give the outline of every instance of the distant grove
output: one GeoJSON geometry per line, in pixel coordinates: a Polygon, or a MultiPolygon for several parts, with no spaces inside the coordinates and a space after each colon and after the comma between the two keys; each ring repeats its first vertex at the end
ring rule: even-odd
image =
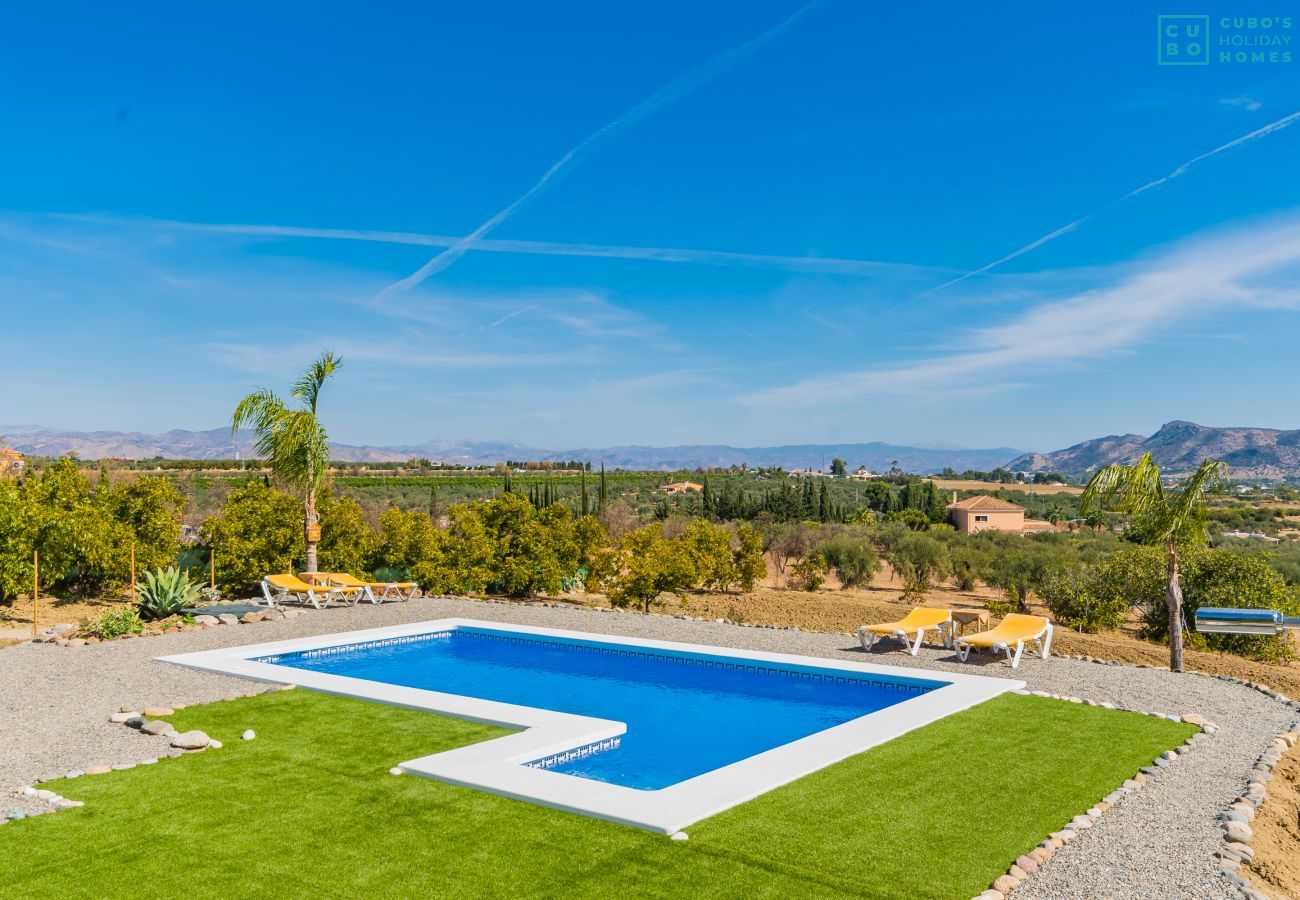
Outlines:
{"type": "MultiPolygon", "coordinates": [[[[865,586],[885,563],[902,579],[908,596],[918,600],[938,584],[964,591],[984,584],[1002,597],[989,603],[999,614],[1041,600],[1064,626],[1093,631],[1115,627],[1136,609],[1145,635],[1156,641],[1165,636],[1160,552],[1142,545],[1141,522],[1079,518],[1076,496],[1003,494],[1073,521],[1073,528],[1037,535],[959,534],[944,522],[947,500],[929,480],[900,475],[863,482],[826,478],[793,479],[778,470],[667,476],[662,473],[589,473],[584,468],[561,475],[471,474],[367,478],[336,473],[318,497],[320,569],[416,579],[428,592],[528,596],[575,590],[604,592],[612,603],[646,609],[687,591],[749,591],[769,574],[794,589],[865,586]],[[658,489],[668,477],[694,478],[704,490],[668,496],[658,489]]],[[[62,459],[32,465],[21,479],[0,481],[0,607],[31,588],[33,550],[41,553],[42,589],[84,595],[119,592],[128,579],[131,546],[140,571],[176,563],[206,571],[214,549],[217,585],[228,595],[249,596],[263,574],[300,570],[304,554],[301,502],[261,474],[136,473],[62,459]],[[182,523],[194,525],[191,538],[182,542],[182,523]]],[[[1214,531],[1286,519],[1238,504],[1208,510],[1213,530],[1185,536],[1184,587],[1189,617],[1200,604],[1277,607],[1299,614],[1300,553],[1294,540],[1276,544],[1211,537],[1214,531]]],[[[1194,636],[1198,643],[1271,659],[1287,657],[1291,645],[1274,638],[1194,636]]]]}

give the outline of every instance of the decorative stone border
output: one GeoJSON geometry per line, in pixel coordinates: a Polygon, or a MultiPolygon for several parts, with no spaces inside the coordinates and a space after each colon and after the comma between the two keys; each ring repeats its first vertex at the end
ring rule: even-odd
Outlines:
{"type": "Polygon", "coordinates": [[[129,633],[103,640],[96,637],[75,637],[79,627],[68,623],[57,624],[46,629],[30,640],[30,643],[42,643],[65,647],[78,647],[103,643],[191,631],[200,631],[221,625],[253,624],[264,621],[276,621],[301,616],[305,610],[290,608],[271,607],[247,612],[238,617],[229,613],[214,616],[203,614],[195,616],[193,626],[172,625],[164,629],[147,629],[140,633],[129,633]]]}
{"type": "MultiPolygon", "coordinates": [[[[33,812],[11,810],[0,817],[0,826],[9,822],[84,806],[84,801],[70,800],[48,789],[40,789],[36,785],[59,780],[67,780],[133,769],[137,766],[157,764],[162,756],[173,758],[210,749],[222,749],[222,743],[197,730],[179,733],[162,717],[173,715],[176,711],[187,708],[185,704],[175,704],[171,707],[147,707],[139,711],[125,705],[109,716],[109,723],[123,725],[149,736],[159,736],[168,740],[169,746],[162,754],[132,762],[113,765],[94,765],[38,779],[33,785],[17,790],[19,796],[45,801],[47,807],[33,812]]],[[[271,691],[264,690],[232,695],[208,703],[222,702],[258,696],[271,691]]],[[[292,690],[296,685],[284,684],[275,689],[292,690]]],[[[251,732],[246,730],[244,740],[252,740],[251,732]]]]}
{"type": "Polygon", "coordinates": [[[1269,895],[1254,887],[1239,871],[1242,863],[1248,863],[1253,859],[1255,850],[1249,845],[1254,836],[1250,825],[1267,796],[1264,785],[1271,780],[1273,770],[1279,763],[1283,754],[1300,742],[1300,720],[1289,731],[1278,735],[1257,760],[1244,794],[1233,801],[1219,816],[1224,832],[1224,845],[1214,852],[1220,863],[1220,874],[1245,897],[1251,900],[1269,900],[1269,895]]]}
{"type": "Polygon", "coordinates": [[[976,896],[974,900],[1003,900],[1007,897],[1060,849],[1072,841],[1079,833],[1092,827],[1104,813],[1110,810],[1126,796],[1142,789],[1149,778],[1195,747],[1206,735],[1215,733],[1217,727],[1194,713],[1181,716],[1156,712],[1124,709],[1109,703],[1040,691],[1021,690],[1014,693],[1097,707],[1135,713],[1194,725],[1201,729],[1176,748],[1165,751],[1148,766],[1143,767],[1120,786],[1082,813],[1074,817],[1059,830],[1052,833],[1028,853],[1018,857],[1005,873],[997,878],[990,887],[976,896]]]}

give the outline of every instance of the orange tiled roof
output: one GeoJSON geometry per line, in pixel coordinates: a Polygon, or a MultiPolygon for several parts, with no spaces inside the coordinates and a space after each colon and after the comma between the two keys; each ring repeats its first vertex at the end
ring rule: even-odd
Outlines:
{"type": "Polygon", "coordinates": [[[989,511],[1023,512],[1023,507],[1011,502],[987,495],[979,495],[949,505],[949,509],[971,510],[984,512],[989,511]]]}

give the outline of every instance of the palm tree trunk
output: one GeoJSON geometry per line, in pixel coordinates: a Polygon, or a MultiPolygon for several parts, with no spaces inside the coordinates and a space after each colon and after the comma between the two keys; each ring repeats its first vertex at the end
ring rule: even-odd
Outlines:
{"type": "Polygon", "coordinates": [[[1183,672],[1183,659],[1182,608],[1183,596],[1180,583],[1179,565],[1175,541],[1172,535],[1167,542],[1167,582],[1166,595],[1169,618],[1170,671],[1175,672],[1183,672]]]}
{"type": "Polygon", "coordinates": [[[305,523],[305,529],[304,533],[306,550],[305,557],[305,572],[316,572],[318,563],[317,544],[319,532],[315,492],[309,488],[304,499],[305,523]]]}

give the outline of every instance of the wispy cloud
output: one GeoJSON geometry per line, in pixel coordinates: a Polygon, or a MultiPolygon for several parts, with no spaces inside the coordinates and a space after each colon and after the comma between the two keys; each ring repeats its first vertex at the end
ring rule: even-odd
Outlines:
{"type": "Polygon", "coordinates": [[[1194,239],[1147,263],[1128,267],[1111,277],[1111,283],[1042,304],[999,325],[965,333],[953,351],[905,364],[819,377],[749,395],[742,401],[753,406],[793,408],[875,394],[946,394],[976,385],[1005,382],[1039,366],[1055,368],[1113,355],[1195,317],[1206,317],[1231,307],[1300,309],[1300,218],[1293,217],[1244,230],[1194,239]]]}
{"type": "MultiPolygon", "coordinates": [[[[468,251],[554,256],[610,258],[660,262],[743,267],[845,275],[885,275],[905,277],[933,277],[936,273],[957,271],[945,268],[864,259],[764,254],[670,247],[649,247],[521,240],[484,239],[475,242],[468,251]]],[[[278,239],[318,239],[451,248],[461,239],[453,236],[384,230],[326,228],[257,224],[202,223],[148,218],[131,218],[86,214],[50,214],[55,218],[132,227],[209,234],[278,239]]]]}
{"type": "Polygon", "coordinates": [[[1162,177],[1150,181],[1105,205],[1047,234],[1001,258],[943,283],[921,294],[920,297],[925,297],[988,271],[1002,264],[1025,254],[1061,236],[1072,232],[1089,219],[1121,203],[1156,187],[1170,182],[1180,177],[1196,164],[1229,150],[1249,143],[1284,129],[1300,119],[1300,110],[1190,159],[1162,177]]]}
{"type": "Polygon", "coordinates": [[[1259,101],[1246,95],[1242,95],[1234,98],[1227,98],[1220,100],[1220,104],[1244,108],[1249,111],[1257,111],[1264,105],[1259,101]]]}
{"type": "Polygon", "coordinates": [[[568,355],[560,353],[535,353],[459,351],[434,348],[425,349],[397,344],[335,337],[314,336],[309,340],[277,344],[274,352],[270,352],[267,344],[215,341],[206,344],[208,355],[214,361],[243,372],[271,377],[286,377],[301,367],[301,361],[319,353],[321,347],[328,347],[347,360],[407,368],[458,369],[510,369],[543,367],[562,364],[569,361],[568,355]]]}
{"type": "Polygon", "coordinates": [[[553,163],[530,188],[467,235],[437,254],[412,274],[386,287],[380,297],[406,291],[453,264],[477,242],[509,218],[521,207],[544,189],[566,167],[597,142],[629,126],[689,93],[746,58],[785,32],[822,0],[813,0],[759,36],[715,56],[701,65],[680,76],[618,117],[588,135],[553,163]]]}

